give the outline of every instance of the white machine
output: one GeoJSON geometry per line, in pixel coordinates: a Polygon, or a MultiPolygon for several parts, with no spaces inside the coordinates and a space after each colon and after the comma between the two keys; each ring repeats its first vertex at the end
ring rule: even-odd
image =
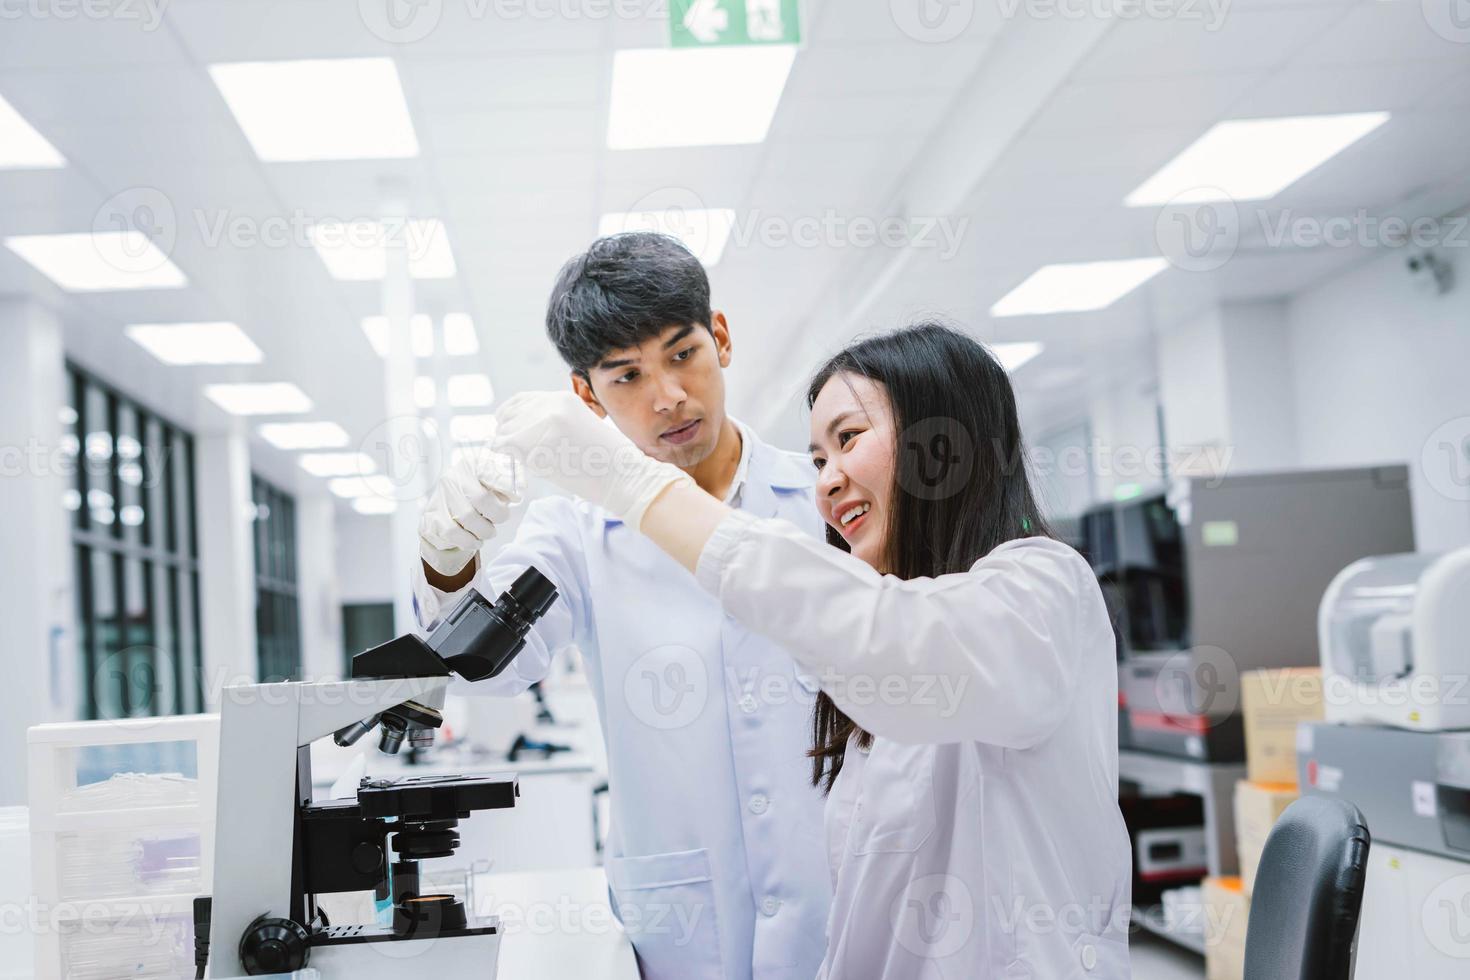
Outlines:
{"type": "Polygon", "coordinates": [[[1470,547],[1443,554],[1402,554],[1362,559],[1344,568],[1326,590],[1319,611],[1319,646],[1322,662],[1326,721],[1340,723],[1378,723],[1425,731],[1470,729],[1470,547]]]}
{"type": "Polygon", "coordinates": [[[381,731],[379,749],[395,754],[404,742],[426,747],[440,723],[444,692],[452,674],[475,680],[497,675],[523,646],[525,634],[556,598],[556,588],[532,567],[493,605],[473,590],[426,640],[410,634],[355,656],[350,681],[245,685],[226,689],[222,704],[214,895],[195,902],[196,942],[213,978],[281,974],[311,966],[325,980],[376,980],[405,975],[495,978],[501,931],[496,917],[475,917],[454,894],[422,894],[418,861],[450,856],[459,845],[458,822],[475,811],[515,806],[519,784],[511,774],[363,778],[354,798],[313,801],[309,746],[329,734],[348,746],[376,727],[381,731]],[[392,904],[392,923],[330,923],[317,902],[318,895],[368,892],[392,904]]]}

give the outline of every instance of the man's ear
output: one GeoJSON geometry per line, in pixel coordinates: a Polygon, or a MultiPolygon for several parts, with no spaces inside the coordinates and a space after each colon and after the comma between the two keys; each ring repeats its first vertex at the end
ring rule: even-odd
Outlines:
{"type": "Polygon", "coordinates": [[[710,326],[717,351],[720,366],[727,369],[731,363],[732,351],[732,344],[728,322],[722,311],[713,310],[711,314],[711,321],[710,326]]]}
{"type": "Polygon", "coordinates": [[[605,409],[595,395],[587,378],[578,372],[574,371],[570,373],[573,390],[577,395],[591,410],[601,418],[605,418],[607,414],[605,409]]]}

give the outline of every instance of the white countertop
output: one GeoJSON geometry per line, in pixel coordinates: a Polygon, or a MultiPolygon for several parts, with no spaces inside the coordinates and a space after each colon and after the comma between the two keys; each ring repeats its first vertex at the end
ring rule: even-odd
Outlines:
{"type": "Polygon", "coordinates": [[[503,934],[499,959],[498,980],[526,980],[530,978],[574,978],[578,980],[640,980],[633,948],[609,909],[606,876],[600,867],[582,869],[478,875],[474,880],[476,913],[500,915],[503,934]]]}

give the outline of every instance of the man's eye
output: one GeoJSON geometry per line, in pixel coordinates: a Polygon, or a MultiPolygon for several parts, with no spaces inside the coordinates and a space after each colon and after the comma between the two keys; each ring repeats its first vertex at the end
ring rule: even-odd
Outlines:
{"type": "Polygon", "coordinates": [[[683,361],[688,360],[695,350],[692,346],[677,353],[674,358],[675,361],[683,361]]]}
{"type": "Polygon", "coordinates": [[[629,370],[617,378],[614,383],[619,384],[624,384],[635,380],[637,376],[637,372],[634,370],[629,370]]]}

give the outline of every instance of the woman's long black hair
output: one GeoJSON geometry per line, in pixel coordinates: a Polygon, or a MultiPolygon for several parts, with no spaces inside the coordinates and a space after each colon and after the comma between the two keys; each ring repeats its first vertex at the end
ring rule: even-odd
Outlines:
{"type": "MultiPolygon", "coordinates": [[[[876,381],[889,397],[897,435],[894,475],[882,570],[904,580],[966,571],[1002,542],[1026,536],[1050,536],[1029,482],[1014,395],[1006,370],[981,344],[957,330],[936,322],[924,322],[857,342],[830,359],[811,380],[806,399],[810,408],[827,382],[848,374],[876,381]]],[[[857,733],[860,746],[872,741],[823,693],[818,695],[813,715],[813,783],[828,792],[841,769],[850,735],[857,733]]],[[[849,550],[839,532],[829,526],[826,540],[835,547],[849,550]]]]}

